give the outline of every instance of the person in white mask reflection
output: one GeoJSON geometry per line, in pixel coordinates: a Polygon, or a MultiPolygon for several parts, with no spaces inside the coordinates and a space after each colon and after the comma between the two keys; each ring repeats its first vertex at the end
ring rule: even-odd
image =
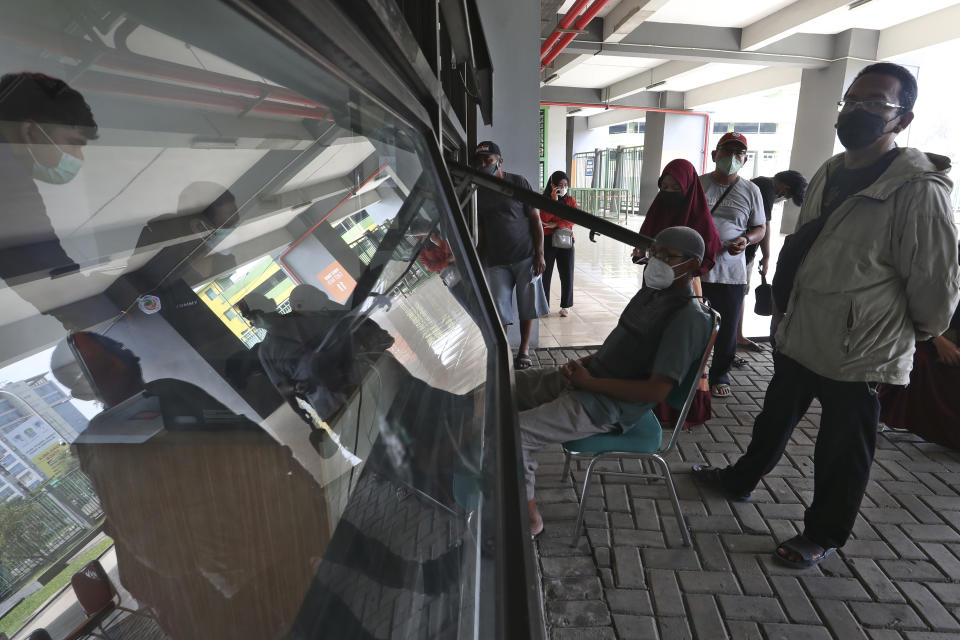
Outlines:
{"type": "Polygon", "coordinates": [[[699,177],[724,250],[717,253],[715,266],[701,278],[703,295],[721,316],[721,322],[708,375],[712,396],[727,397],[731,395],[729,372],[736,354],[736,337],[740,314],[747,287],[747,273],[744,253],[748,246],[757,244],[763,239],[766,220],[761,193],[756,185],[738,175],[747,159],[747,138],[740,133],[730,132],[722,136],[712,154],[715,170],[699,177]]]}
{"type": "Polygon", "coordinates": [[[81,94],[62,81],[42,74],[22,72],[4,75],[0,80],[0,189],[3,195],[0,211],[4,224],[0,240],[0,275],[11,287],[35,280],[55,277],[76,271],[79,267],[65,252],[53,228],[36,182],[63,184],[75,178],[84,163],[83,147],[98,136],[98,127],[91,110],[81,94]]]}
{"type": "MultiPolygon", "coordinates": [[[[622,433],[638,426],[646,412],[662,402],[687,372],[692,362],[704,352],[710,337],[712,321],[694,295],[691,282],[704,257],[704,241],[698,232],[688,227],[671,227],[659,232],[649,252],[649,261],[644,271],[644,286],[626,306],[616,326],[595,354],[564,365],[516,372],[516,390],[531,535],[539,534],[544,526],[534,498],[536,462],[533,453],[545,446],[601,433],[622,433]]],[[[659,428],[649,434],[653,450],[659,443],[661,434],[659,428]]]]}

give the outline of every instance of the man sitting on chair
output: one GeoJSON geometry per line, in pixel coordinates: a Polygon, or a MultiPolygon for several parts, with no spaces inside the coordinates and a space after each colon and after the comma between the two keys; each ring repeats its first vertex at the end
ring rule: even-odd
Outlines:
{"type": "Polygon", "coordinates": [[[710,338],[712,320],[695,297],[691,282],[704,256],[704,241],[697,231],[687,227],[671,227],[659,232],[648,253],[650,259],[644,271],[644,285],[624,309],[616,326],[595,354],[557,367],[517,371],[516,388],[531,534],[537,536],[543,529],[543,521],[534,499],[536,463],[533,452],[549,444],[569,441],[600,433],[623,433],[639,423],[647,411],[666,399],[670,391],[684,378],[694,361],[702,357],[710,338]]]}

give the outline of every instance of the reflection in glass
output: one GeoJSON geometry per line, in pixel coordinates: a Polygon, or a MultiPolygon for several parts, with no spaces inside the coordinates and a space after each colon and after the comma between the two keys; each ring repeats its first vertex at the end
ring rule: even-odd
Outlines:
{"type": "MultiPolygon", "coordinates": [[[[0,3],[0,87],[25,87],[29,92],[0,90],[0,174],[5,224],[0,241],[0,600],[31,589],[30,578],[52,566],[66,577],[97,557],[126,609],[107,621],[125,638],[313,638],[335,631],[340,638],[471,637],[481,614],[478,580],[487,477],[483,469],[490,336],[481,333],[479,306],[445,205],[426,167],[420,136],[329,71],[300,56],[218,2],[193,2],[195,15],[218,25],[218,32],[193,29],[178,9],[138,2],[136,18],[117,2],[0,3]]],[[[1,632],[45,630],[63,638],[85,620],[69,588],[15,614],[30,625],[1,632]]]]}

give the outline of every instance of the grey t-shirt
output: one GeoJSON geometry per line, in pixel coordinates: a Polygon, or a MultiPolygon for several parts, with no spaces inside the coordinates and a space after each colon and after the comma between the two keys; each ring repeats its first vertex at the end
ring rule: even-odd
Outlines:
{"type": "MultiPolygon", "coordinates": [[[[643,380],[655,373],[681,382],[694,362],[702,356],[710,337],[711,320],[694,296],[692,288],[677,291],[659,291],[648,288],[641,289],[627,305],[617,325],[586,367],[594,377],[643,380]]],[[[645,413],[653,407],[654,403],[621,401],[603,394],[577,390],[571,394],[579,402],[595,424],[616,424],[625,431],[638,423],[645,413]]]]}
{"type": "MultiPolygon", "coordinates": [[[[724,248],[717,253],[715,266],[701,278],[705,282],[725,284],[747,284],[746,262],[744,254],[731,255],[726,249],[730,242],[740,236],[745,235],[749,228],[762,225],[767,221],[760,189],[749,180],[740,177],[733,185],[730,191],[720,204],[712,213],[715,226],[724,248]]],[[[708,205],[712,209],[729,185],[721,185],[715,182],[709,173],[700,177],[708,205]]]]}
{"type": "MultiPolygon", "coordinates": [[[[480,256],[484,266],[495,266],[513,264],[534,256],[534,249],[528,214],[532,208],[518,201],[498,193],[481,189],[478,193],[478,223],[482,230],[483,240],[480,256]]],[[[531,186],[525,178],[515,174],[505,173],[504,179],[522,188],[530,190],[531,186]]]]}

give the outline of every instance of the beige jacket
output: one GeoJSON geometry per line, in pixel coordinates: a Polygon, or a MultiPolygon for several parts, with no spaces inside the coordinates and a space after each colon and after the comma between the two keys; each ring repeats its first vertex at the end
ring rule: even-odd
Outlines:
{"type": "MultiPolygon", "coordinates": [[[[798,269],[786,316],[777,331],[777,346],[782,352],[816,373],[835,380],[907,384],[912,366],[915,342],[944,332],[958,300],[958,247],[950,200],[949,158],[905,147],[875,183],[847,199],[834,211],[798,269]]],[[[819,216],[827,171],[842,164],[842,153],[828,160],[811,180],[800,215],[801,225],[819,216]]]]}

